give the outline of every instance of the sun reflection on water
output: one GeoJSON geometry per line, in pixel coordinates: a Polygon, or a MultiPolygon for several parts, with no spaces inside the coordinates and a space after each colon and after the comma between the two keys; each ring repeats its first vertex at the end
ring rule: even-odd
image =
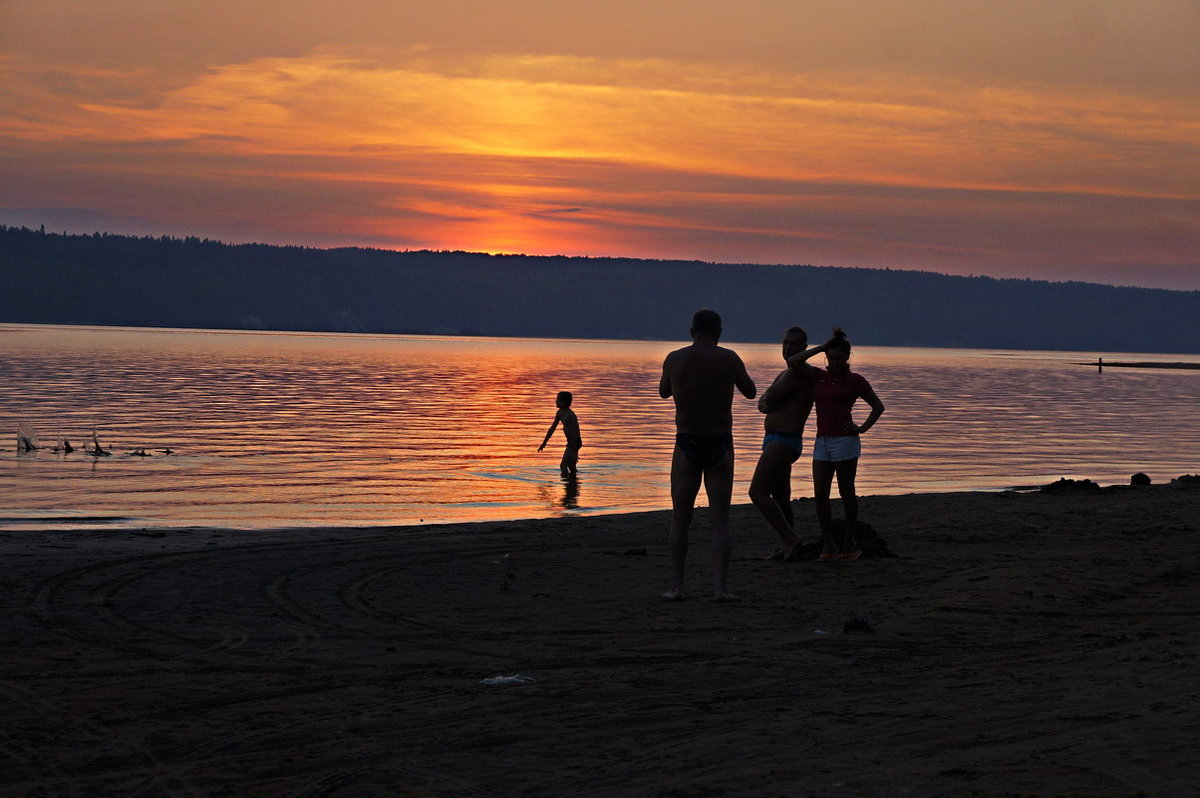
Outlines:
{"type": "MultiPolygon", "coordinates": [[[[656,394],[662,359],[675,342],[562,341],[147,330],[0,325],[0,365],[11,377],[0,389],[0,429],[31,422],[48,445],[64,437],[81,444],[94,427],[113,458],[9,450],[0,455],[0,515],[15,529],[85,517],[120,518],[107,525],[210,524],[249,528],[309,525],[407,524],[643,510],[668,507],[667,473],[673,440],[673,405],[656,394]],[[538,454],[559,390],[573,391],[584,440],[578,483],[564,483],[558,472],[561,432],[538,454]]],[[[1052,481],[1062,476],[1121,483],[1140,470],[1161,481],[1195,470],[1200,456],[1200,423],[1193,412],[1200,395],[1200,372],[1136,370],[1100,374],[1081,365],[1094,353],[1017,353],[860,347],[852,366],[870,379],[889,410],[865,439],[859,486],[862,494],[997,488],[1052,481]]],[[[742,502],[761,438],[761,418],[751,401],[736,398],[737,500],[742,502]]],[[[736,345],[761,390],[783,366],[777,345],[736,345]]],[[[810,495],[804,459],[795,471],[794,495],[810,495]]]]}

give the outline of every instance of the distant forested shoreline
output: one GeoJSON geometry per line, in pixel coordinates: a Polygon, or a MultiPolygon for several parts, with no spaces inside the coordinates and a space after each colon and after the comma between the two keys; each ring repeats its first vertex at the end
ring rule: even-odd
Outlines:
{"type": "Polygon", "coordinates": [[[822,339],[835,324],[846,328],[855,343],[900,346],[1200,353],[1200,292],[1122,287],[1085,283],[952,276],[918,271],[801,265],[758,265],[594,257],[496,255],[451,251],[396,251],[356,248],[323,249],[255,244],[233,245],[197,238],[62,234],[0,225],[0,322],[535,337],[685,340],[693,310],[709,306],[722,313],[727,341],[774,342],[788,325],[802,324],[814,339],[822,339]]]}

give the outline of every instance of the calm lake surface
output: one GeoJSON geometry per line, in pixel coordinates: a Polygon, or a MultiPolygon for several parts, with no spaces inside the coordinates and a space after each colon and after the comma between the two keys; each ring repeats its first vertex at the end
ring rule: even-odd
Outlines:
{"type": "MultiPolygon", "coordinates": [[[[0,530],[77,526],[108,528],[215,525],[246,529],[299,526],[412,524],[636,511],[669,507],[667,480],[673,437],[673,405],[656,394],[662,358],[685,342],[579,341],[36,326],[0,324],[0,427],[7,440],[0,455],[0,530]],[[540,455],[536,450],[554,415],[558,390],[573,390],[584,439],[578,484],[566,485],[558,475],[561,431],[540,455]],[[17,431],[24,423],[45,449],[17,452],[17,431]],[[82,453],[94,429],[111,458],[82,453]],[[65,437],[78,449],[68,455],[50,449],[65,437]]],[[[1177,355],[915,349],[862,346],[855,349],[852,367],[870,380],[889,409],[879,424],[865,436],[859,483],[863,495],[1009,488],[1075,477],[1126,485],[1131,474],[1143,470],[1157,483],[1200,469],[1200,371],[1106,368],[1078,365],[1102,355],[1107,360],[1197,360],[1177,355]]],[[[763,432],[755,403],[736,397],[737,502],[744,498],[763,432]]],[[[732,343],[762,391],[783,366],[778,345],[732,343]]],[[[795,469],[795,496],[809,496],[806,439],[806,453],[795,469]]]]}

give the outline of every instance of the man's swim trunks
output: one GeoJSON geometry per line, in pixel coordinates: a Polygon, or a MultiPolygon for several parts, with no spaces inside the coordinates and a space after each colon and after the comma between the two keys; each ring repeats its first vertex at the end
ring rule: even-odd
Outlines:
{"type": "Polygon", "coordinates": [[[732,434],[727,433],[721,434],[678,433],[676,437],[676,445],[683,453],[689,464],[698,469],[706,471],[716,467],[732,449],[733,445],[732,434]]]}
{"type": "Polygon", "coordinates": [[[784,432],[773,432],[765,434],[763,441],[763,450],[772,442],[777,441],[787,446],[792,450],[793,454],[791,461],[793,463],[798,460],[802,452],[802,437],[800,434],[784,432]]]}
{"type": "Polygon", "coordinates": [[[577,450],[582,448],[582,442],[581,438],[577,438],[573,439],[567,439],[567,447],[577,450]]]}

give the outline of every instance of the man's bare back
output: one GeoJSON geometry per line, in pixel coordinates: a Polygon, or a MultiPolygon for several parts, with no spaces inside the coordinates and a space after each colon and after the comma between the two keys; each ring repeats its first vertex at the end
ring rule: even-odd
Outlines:
{"type": "Polygon", "coordinates": [[[702,309],[695,314],[691,331],[692,345],[673,351],[665,358],[660,383],[660,397],[673,399],[676,407],[676,442],[672,456],[671,477],[672,515],[670,538],[673,585],[663,596],[672,600],[682,599],[685,562],[695,500],[702,481],[708,497],[714,556],[714,599],[720,601],[735,600],[725,587],[730,558],[729,510],[734,472],[732,401],[735,387],[747,398],[754,399],[757,390],[740,357],[734,351],[718,346],[721,330],[720,316],[712,310],[702,309]]]}
{"type": "Polygon", "coordinates": [[[723,434],[732,432],[732,398],[735,387],[751,398],[754,394],[754,386],[740,357],[734,351],[712,344],[695,342],[691,345],[671,352],[664,361],[663,374],[660,384],[660,395],[664,398],[674,397],[676,410],[676,432],[700,434],[723,434]]]}

